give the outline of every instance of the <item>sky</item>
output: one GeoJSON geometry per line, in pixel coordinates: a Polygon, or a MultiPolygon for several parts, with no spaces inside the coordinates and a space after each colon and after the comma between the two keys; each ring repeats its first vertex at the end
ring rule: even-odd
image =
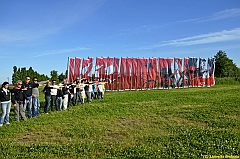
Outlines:
{"type": "Polygon", "coordinates": [[[238,0],[174,0],[66,0],[0,0],[0,82],[11,81],[13,66],[30,68],[31,67],[40,74],[45,74],[49,76],[51,71],[55,69],[59,73],[65,73],[67,67],[68,57],[79,57],[83,58],[92,57],[152,57],[176,57],[180,58],[189,57],[213,57],[220,50],[225,51],[230,59],[240,67],[240,1],[238,0]]]}

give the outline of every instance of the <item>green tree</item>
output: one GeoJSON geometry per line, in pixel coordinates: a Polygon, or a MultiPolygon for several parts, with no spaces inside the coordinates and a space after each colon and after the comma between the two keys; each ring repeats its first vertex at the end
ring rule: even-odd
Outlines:
{"type": "Polygon", "coordinates": [[[15,66],[13,66],[13,71],[12,80],[12,84],[15,84],[19,78],[19,72],[17,67],[15,66]]]}
{"type": "Polygon", "coordinates": [[[54,70],[53,69],[50,73],[51,77],[51,80],[57,80],[58,78],[58,71],[54,70]]]}
{"type": "Polygon", "coordinates": [[[63,79],[67,78],[65,77],[67,76],[62,73],[58,76],[59,84],[62,80],[63,82],[63,79]]]}
{"type": "Polygon", "coordinates": [[[234,76],[240,75],[239,74],[239,69],[235,63],[233,63],[233,60],[228,58],[226,53],[224,51],[220,50],[219,50],[215,56],[214,56],[216,60],[215,67],[215,76],[218,77],[228,77],[229,75],[234,76]]]}
{"type": "Polygon", "coordinates": [[[15,65],[13,68],[12,81],[13,85],[14,84],[18,81],[16,80],[20,80],[24,81],[25,80],[25,76],[27,75],[30,76],[31,80],[32,79],[35,77],[37,77],[39,81],[45,81],[49,79],[50,78],[46,75],[42,74],[40,74],[31,67],[28,69],[26,69],[26,67],[21,68],[17,68],[15,65]]]}

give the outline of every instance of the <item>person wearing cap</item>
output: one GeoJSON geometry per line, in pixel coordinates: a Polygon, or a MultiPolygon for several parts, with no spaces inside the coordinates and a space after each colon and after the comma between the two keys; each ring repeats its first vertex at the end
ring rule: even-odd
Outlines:
{"type": "Polygon", "coordinates": [[[8,82],[4,82],[2,85],[2,88],[0,90],[0,96],[1,104],[2,114],[0,120],[0,126],[3,126],[4,121],[5,123],[6,124],[10,124],[9,121],[9,116],[11,105],[10,95],[10,91],[8,90],[9,84],[8,82]]]}

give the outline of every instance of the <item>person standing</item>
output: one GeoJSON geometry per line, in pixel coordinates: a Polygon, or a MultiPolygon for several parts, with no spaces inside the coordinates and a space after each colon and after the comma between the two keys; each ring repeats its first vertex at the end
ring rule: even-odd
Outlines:
{"type": "Polygon", "coordinates": [[[94,99],[97,99],[97,96],[98,92],[96,83],[95,82],[92,86],[92,87],[94,94],[94,99]]]}
{"type": "Polygon", "coordinates": [[[24,89],[27,96],[27,98],[29,101],[30,102],[25,102],[24,107],[24,111],[26,111],[27,109],[28,113],[28,118],[32,118],[32,114],[33,116],[32,111],[32,88],[38,87],[40,85],[38,84],[31,84],[30,81],[30,77],[28,76],[27,75],[25,81],[22,85],[22,89],[24,89]]]}
{"type": "Polygon", "coordinates": [[[75,103],[77,104],[79,98],[80,103],[83,104],[83,99],[81,95],[81,93],[83,90],[84,89],[80,87],[81,81],[80,83],[80,79],[81,78],[77,77],[76,86],[76,102],[75,103]]]}
{"type": "Polygon", "coordinates": [[[93,88],[93,84],[90,80],[89,87],[89,92],[90,100],[91,102],[94,96],[93,88]]]}
{"type": "Polygon", "coordinates": [[[48,110],[50,105],[51,89],[53,87],[51,87],[49,82],[47,82],[45,88],[44,86],[43,92],[45,95],[45,102],[44,113],[47,114],[48,114],[48,110]]]}
{"type": "Polygon", "coordinates": [[[89,87],[90,82],[89,84],[88,79],[84,84],[84,88],[85,94],[87,98],[87,102],[90,103],[91,102],[90,98],[89,87]]]}
{"type": "Polygon", "coordinates": [[[63,96],[62,86],[60,86],[57,90],[57,100],[56,103],[58,112],[60,110],[61,111],[62,110],[63,96]]]}
{"type": "Polygon", "coordinates": [[[10,95],[10,91],[8,90],[9,84],[8,82],[4,82],[2,85],[2,88],[0,90],[0,96],[1,104],[2,114],[0,120],[0,126],[3,126],[4,121],[5,123],[6,124],[10,124],[9,121],[9,116],[11,105],[10,95]]]}
{"type": "Polygon", "coordinates": [[[68,102],[69,90],[69,85],[67,83],[67,79],[64,79],[62,84],[63,84],[62,90],[63,92],[63,110],[66,110],[68,106],[68,102]]]}
{"type": "Polygon", "coordinates": [[[38,82],[38,80],[35,76],[33,79],[33,85],[36,86],[32,88],[32,114],[33,118],[35,116],[39,116],[40,114],[40,109],[39,111],[40,107],[39,94],[38,86],[40,85],[36,82],[38,82]]]}
{"type": "Polygon", "coordinates": [[[26,94],[25,95],[25,91],[22,90],[22,81],[20,80],[18,80],[15,87],[14,87],[12,92],[11,101],[14,107],[15,118],[17,122],[18,120],[19,122],[19,114],[20,114],[22,119],[25,121],[27,120],[25,115],[24,106],[24,101],[29,102],[29,101],[26,94]]]}
{"type": "Polygon", "coordinates": [[[99,98],[103,99],[104,92],[103,87],[102,81],[101,83],[100,81],[97,85],[98,89],[98,98],[101,99],[99,98]]]}
{"type": "Polygon", "coordinates": [[[58,86],[56,84],[56,80],[52,80],[52,84],[51,88],[52,86],[51,93],[51,111],[54,111],[54,107],[56,107],[57,110],[57,103],[56,105],[57,99],[57,92],[58,86]]]}
{"type": "Polygon", "coordinates": [[[77,89],[76,91],[77,87],[76,82],[78,81],[74,80],[69,89],[71,101],[72,101],[72,105],[75,106],[76,106],[76,101],[77,93],[77,89]]]}

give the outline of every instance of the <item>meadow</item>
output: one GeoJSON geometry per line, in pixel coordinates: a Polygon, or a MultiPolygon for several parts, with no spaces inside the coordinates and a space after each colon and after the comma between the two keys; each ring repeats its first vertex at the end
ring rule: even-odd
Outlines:
{"type": "MultiPolygon", "coordinates": [[[[219,84],[210,88],[198,88],[159,90],[132,91],[116,92],[106,92],[104,99],[99,100],[95,100],[91,103],[84,103],[83,105],[71,106],[66,111],[54,111],[44,115],[41,107],[41,116],[22,122],[15,122],[13,118],[13,109],[11,112],[11,124],[0,127],[0,158],[103,158],[190,158],[205,158],[213,156],[225,156],[239,157],[240,153],[240,83],[229,83],[218,81],[219,84]]],[[[44,107],[44,98],[41,92],[41,106],[44,107]]]]}

